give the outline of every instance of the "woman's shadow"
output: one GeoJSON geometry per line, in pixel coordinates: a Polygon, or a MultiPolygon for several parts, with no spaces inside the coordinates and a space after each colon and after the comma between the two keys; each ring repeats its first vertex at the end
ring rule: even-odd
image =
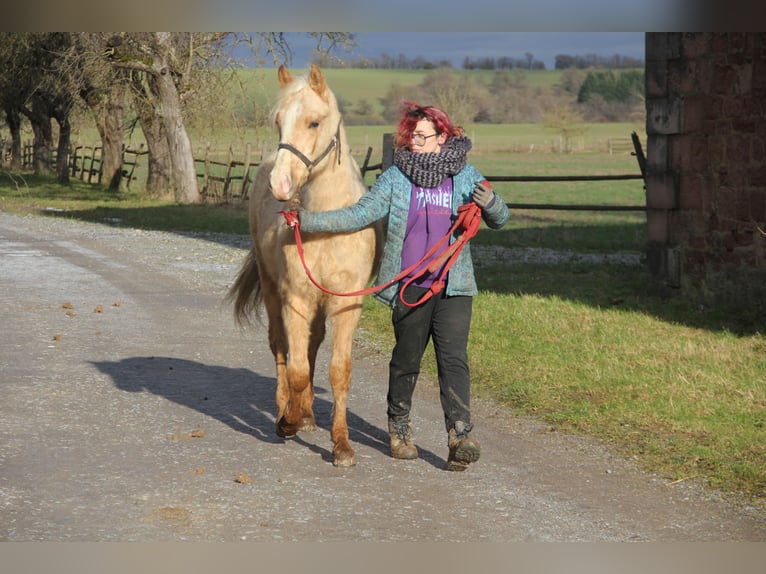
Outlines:
{"type": "MultiPolygon", "coordinates": [[[[235,430],[258,438],[267,443],[278,444],[286,441],[275,433],[275,404],[276,380],[247,369],[210,365],[180,358],[147,356],[126,358],[119,361],[98,361],[91,363],[112,379],[117,388],[132,393],[149,392],[218,420],[235,430]]],[[[350,440],[354,443],[365,444],[389,457],[388,433],[355,414],[349,409],[347,413],[350,440]]],[[[324,398],[328,391],[315,385],[314,409],[317,427],[329,433],[333,408],[332,397],[324,398]]],[[[323,460],[331,463],[333,459],[331,450],[305,440],[299,435],[291,439],[320,454],[323,460]]],[[[431,452],[419,447],[420,456],[435,466],[443,466],[443,460],[431,452]]]]}

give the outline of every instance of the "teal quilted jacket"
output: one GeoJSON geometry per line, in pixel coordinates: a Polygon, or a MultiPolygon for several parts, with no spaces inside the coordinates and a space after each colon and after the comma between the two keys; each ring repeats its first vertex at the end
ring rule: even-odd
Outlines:
{"type": "MultiPolygon", "coordinates": [[[[300,211],[300,227],[303,233],[332,232],[352,232],[363,228],[374,222],[387,217],[386,238],[376,284],[383,284],[389,281],[401,271],[401,255],[409,209],[412,183],[397,166],[392,166],[380,175],[375,184],[353,205],[340,209],[322,212],[300,211]]],[[[446,289],[447,295],[474,295],[478,293],[474,272],[469,243],[463,250],[449,273],[446,289]]],[[[456,217],[458,207],[471,201],[471,194],[475,183],[484,179],[480,172],[469,163],[453,178],[453,213],[456,217]]],[[[495,199],[482,213],[482,219],[489,228],[500,229],[509,219],[509,208],[497,195],[495,199]]],[[[374,294],[377,299],[392,307],[396,306],[399,284],[394,284],[374,294]]]]}

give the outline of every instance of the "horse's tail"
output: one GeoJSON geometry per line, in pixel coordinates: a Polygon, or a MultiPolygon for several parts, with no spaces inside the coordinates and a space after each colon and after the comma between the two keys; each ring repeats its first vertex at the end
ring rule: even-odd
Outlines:
{"type": "Polygon", "coordinates": [[[252,315],[257,318],[263,297],[260,276],[255,249],[253,248],[249,252],[233,284],[227,293],[226,300],[234,305],[234,315],[237,322],[241,325],[250,324],[252,315]]]}

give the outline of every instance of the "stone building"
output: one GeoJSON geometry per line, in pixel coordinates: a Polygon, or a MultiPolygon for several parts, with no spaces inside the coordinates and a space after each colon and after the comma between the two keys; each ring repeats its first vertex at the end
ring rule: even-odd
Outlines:
{"type": "Polygon", "coordinates": [[[650,274],[663,284],[680,289],[687,296],[709,300],[737,302],[766,312],[766,33],[646,33],[646,99],[647,121],[646,182],[648,247],[647,260],[650,274]]]}

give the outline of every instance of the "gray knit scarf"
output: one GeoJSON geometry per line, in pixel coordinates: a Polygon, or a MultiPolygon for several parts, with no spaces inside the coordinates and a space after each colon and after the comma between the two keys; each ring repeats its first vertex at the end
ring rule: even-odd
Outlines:
{"type": "Polygon", "coordinates": [[[473,146],[471,140],[463,136],[455,136],[448,139],[442,147],[440,153],[413,153],[410,149],[400,148],[394,152],[394,163],[415,185],[425,188],[435,188],[448,177],[456,174],[462,170],[467,161],[467,154],[473,146]]]}

